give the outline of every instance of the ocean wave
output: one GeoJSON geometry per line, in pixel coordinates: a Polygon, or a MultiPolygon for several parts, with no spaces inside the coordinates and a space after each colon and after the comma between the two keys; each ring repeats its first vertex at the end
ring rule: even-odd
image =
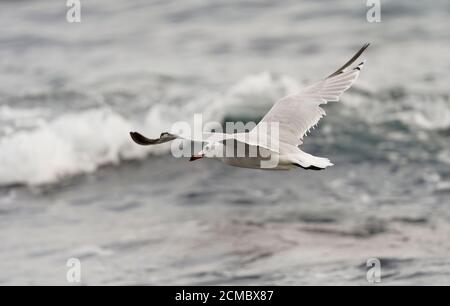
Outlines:
{"type": "Polygon", "coordinates": [[[132,129],[132,125],[122,117],[109,109],[94,109],[84,112],[64,115],[48,123],[42,123],[37,129],[14,132],[0,140],[0,185],[25,184],[35,185],[39,184],[54,183],[66,177],[82,173],[94,172],[99,167],[106,164],[116,164],[123,160],[145,157],[146,152],[131,143],[127,132],[132,129]]]}
{"type": "MultiPolygon", "coordinates": [[[[103,165],[118,164],[122,161],[145,158],[149,154],[166,154],[171,146],[139,147],[130,141],[128,132],[137,129],[153,137],[164,131],[170,131],[174,122],[185,121],[192,124],[193,115],[200,112],[203,116],[203,123],[214,121],[222,124],[226,121],[258,121],[278,98],[301,88],[301,84],[289,76],[278,76],[266,72],[247,76],[223,92],[216,92],[194,95],[187,100],[169,99],[152,104],[141,119],[126,117],[120,110],[106,104],[92,109],[75,111],[67,114],[61,114],[49,121],[45,109],[20,110],[7,106],[0,108],[3,119],[0,124],[0,185],[24,184],[29,185],[54,183],[71,176],[95,171],[103,165]]],[[[313,151],[325,151],[348,156],[353,160],[381,160],[397,162],[401,159],[411,160],[436,158],[441,162],[446,159],[442,157],[448,148],[446,133],[438,133],[450,129],[450,105],[448,96],[444,94],[434,96],[409,92],[398,88],[375,92],[356,86],[343,96],[343,105],[331,103],[325,107],[329,115],[319,125],[320,135],[305,139],[305,144],[313,151]]]]}

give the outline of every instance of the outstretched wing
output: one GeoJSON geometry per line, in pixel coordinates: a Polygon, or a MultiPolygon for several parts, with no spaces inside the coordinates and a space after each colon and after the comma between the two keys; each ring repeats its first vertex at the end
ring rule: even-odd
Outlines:
{"type": "Polygon", "coordinates": [[[217,142],[222,142],[233,139],[239,141],[257,145],[251,141],[253,140],[246,137],[246,133],[239,133],[231,134],[211,132],[203,132],[200,138],[177,135],[166,132],[161,133],[160,138],[150,139],[137,132],[130,132],[130,135],[133,141],[138,144],[143,146],[154,145],[165,143],[177,139],[181,139],[196,142],[212,143],[217,142]]]}
{"type": "Polygon", "coordinates": [[[325,79],[305,88],[299,92],[285,97],[278,101],[264,117],[255,129],[258,130],[259,127],[265,124],[267,130],[267,125],[277,122],[279,129],[279,142],[291,145],[301,145],[304,136],[312,127],[316,125],[323,116],[325,116],[325,112],[319,105],[325,104],[329,101],[338,101],[343,92],[350,88],[357,78],[364,64],[364,61],[353,67],[351,66],[370,44],[365,44],[350,60],[335,72],[325,79]]]}
{"type": "Polygon", "coordinates": [[[224,134],[220,133],[204,132],[198,137],[189,136],[183,135],[178,135],[166,132],[161,133],[159,138],[152,139],[148,138],[137,132],[130,132],[130,136],[135,143],[146,146],[149,145],[154,145],[161,144],[177,139],[181,139],[193,142],[214,142],[221,141],[225,140],[228,136],[232,137],[232,134],[224,134]]]}
{"type": "Polygon", "coordinates": [[[229,140],[232,140],[247,144],[248,145],[261,147],[269,150],[271,149],[267,145],[258,143],[257,139],[254,139],[250,137],[249,133],[237,133],[231,134],[212,132],[202,132],[202,138],[197,138],[177,135],[166,132],[160,134],[160,138],[150,139],[137,132],[130,132],[130,135],[133,141],[138,144],[144,146],[162,144],[177,139],[181,139],[193,142],[212,143],[219,142],[224,143],[229,140]]]}

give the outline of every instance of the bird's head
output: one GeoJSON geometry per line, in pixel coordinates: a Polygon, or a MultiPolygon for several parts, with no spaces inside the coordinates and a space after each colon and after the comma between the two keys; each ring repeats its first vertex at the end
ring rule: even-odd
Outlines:
{"type": "Polygon", "coordinates": [[[218,158],[222,157],[224,145],[220,143],[207,143],[203,148],[203,149],[196,154],[192,156],[191,155],[190,161],[193,161],[204,157],[209,158],[218,158]]]}

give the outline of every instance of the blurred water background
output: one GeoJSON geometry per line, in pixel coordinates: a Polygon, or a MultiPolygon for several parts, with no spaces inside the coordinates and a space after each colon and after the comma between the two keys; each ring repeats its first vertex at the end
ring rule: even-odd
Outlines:
{"type": "Polygon", "coordinates": [[[81,23],[67,23],[65,1],[0,1],[0,284],[66,284],[66,260],[74,256],[82,262],[82,284],[237,285],[367,284],[365,260],[374,257],[382,260],[382,284],[450,284],[450,31],[450,1],[381,1],[381,23],[368,23],[366,1],[232,0],[201,1],[197,0],[108,0],[82,1],[81,23]],[[320,172],[305,171],[271,172],[234,168],[209,160],[172,159],[167,148],[145,148],[132,144],[127,132],[136,129],[154,137],[169,129],[174,121],[191,120],[194,113],[202,113],[206,121],[258,120],[277,99],[331,73],[342,64],[365,42],[373,43],[366,53],[367,64],[355,86],[343,95],[342,103],[325,106],[328,114],[302,146],[306,152],[329,157],[336,166],[320,172]]]}

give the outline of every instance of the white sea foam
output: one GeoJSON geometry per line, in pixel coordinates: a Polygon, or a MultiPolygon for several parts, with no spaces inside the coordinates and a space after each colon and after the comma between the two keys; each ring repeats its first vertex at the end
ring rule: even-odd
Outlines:
{"type": "Polygon", "coordinates": [[[132,125],[121,116],[107,109],[94,109],[80,113],[64,115],[31,131],[20,131],[0,139],[0,184],[4,185],[21,183],[26,184],[34,184],[53,183],[67,176],[95,171],[99,166],[112,163],[119,163],[121,159],[139,158],[145,156],[145,150],[134,145],[130,141],[128,131],[132,129],[132,125]]]}

